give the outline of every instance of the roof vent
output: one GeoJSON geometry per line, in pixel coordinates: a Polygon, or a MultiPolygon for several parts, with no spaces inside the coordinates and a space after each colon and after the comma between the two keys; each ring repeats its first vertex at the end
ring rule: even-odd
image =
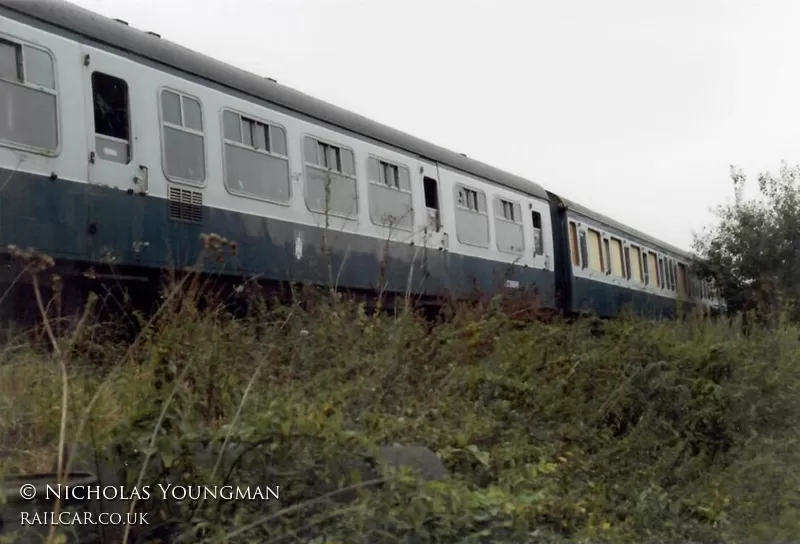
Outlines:
{"type": "Polygon", "coordinates": [[[161,38],[161,35],[155,32],[151,31],[147,31],[147,34],[149,34],[158,38],[161,38]]]}
{"type": "Polygon", "coordinates": [[[467,156],[466,154],[462,153],[460,153],[460,155],[466,158],[467,156]]]}
{"type": "Polygon", "coordinates": [[[125,21],[121,19],[117,18],[113,19],[118,22],[127,26],[128,26],[128,22],[125,21]]]}
{"type": "Polygon", "coordinates": [[[277,83],[277,80],[274,80],[276,79],[269,77],[264,78],[275,83],[277,83]]]}

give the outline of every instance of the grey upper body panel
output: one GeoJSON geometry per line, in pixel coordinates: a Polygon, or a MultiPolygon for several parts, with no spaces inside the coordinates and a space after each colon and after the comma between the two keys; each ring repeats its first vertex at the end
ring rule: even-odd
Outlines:
{"type": "Polygon", "coordinates": [[[627,235],[632,241],[647,244],[653,249],[658,249],[669,253],[673,256],[690,261],[695,257],[692,254],[684,250],[657,239],[621,223],[615,220],[567,199],[563,197],[560,197],[568,209],[576,214],[595,221],[612,229],[618,231],[618,235],[627,235]]]}
{"type": "MultiPolygon", "coordinates": [[[[18,14],[84,37],[112,48],[126,52],[189,75],[275,105],[281,108],[418,156],[543,200],[549,200],[546,190],[538,184],[433,144],[307,95],[271,80],[237,68],[154,35],[125,25],[63,0],[0,0],[0,13],[18,14]]],[[[652,237],[559,196],[569,210],[599,222],[650,245],[690,260],[691,254],[652,237]]]]}
{"type": "Polygon", "coordinates": [[[41,21],[117,49],[122,50],[202,79],[207,80],[325,123],[414,154],[422,158],[489,180],[506,187],[548,201],[546,191],[538,184],[430,143],[279,84],[274,81],[237,68],[141,30],[135,29],[63,0],[0,0],[0,7],[41,21]]]}

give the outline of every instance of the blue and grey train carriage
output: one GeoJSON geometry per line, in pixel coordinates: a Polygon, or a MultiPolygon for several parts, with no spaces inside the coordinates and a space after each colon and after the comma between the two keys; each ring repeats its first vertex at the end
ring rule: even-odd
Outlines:
{"type": "Polygon", "coordinates": [[[265,282],[333,283],[342,289],[433,298],[445,294],[463,297],[505,289],[533,290],[544,308],[614,315],[625,304],[665,311],[681,296],[691,304],[711,304],[712,296],[689,275],[687,254],[561,198],[533,182],[434,145],[172,43],[151,32],[142,31],[61,0],[0,0],[0,259],[4,260],[0,280],[4,285],[22,284],[8,246],[31,247],[56,259],[54,271],[67,281],[125,283],[156,292],[158,273],[166,267],[203,266],[235,281],[253,277],[265,282]],[[227,241],[225,257],[209,263],[199,239],[211,233],[227,241]]]}

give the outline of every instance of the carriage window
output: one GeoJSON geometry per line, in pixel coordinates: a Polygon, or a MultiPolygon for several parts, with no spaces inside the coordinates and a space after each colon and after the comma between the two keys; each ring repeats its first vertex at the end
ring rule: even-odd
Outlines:
{"type": "Polygon", "coordinates": [[[46,51],[26,46],[24,49],[25,82],[50,89],[55,89],[55,77],[52,59],[46,51]]]}
{"type": "Polygon", "coordinates": [[[583,269],[587,268],[589,262],[587,242],[586,235],[586,231],[580,231],[580,246],[582,265],[583,269]]]}
{"type": "MultiPolygon", "coordinates": [[[[520,203],[502,198],[495,197],[493,201],[496,245],[499,250],[507,253],[520,254],[524,252],[525,247],[523,223],[520,203]]],[[[535,245],[538,235],[534,227],[533,235],[535,245]]]]}
{"type": "Polygon", "coordinates": [[[379,164],[378,170],[380,183],[381,183],[390,187],[400,188],[399,171],[397,165],[392,164],[382,161],[377,161],[379,164]]]}
{"type": "Polygon", "coordinates": [[[0,40],[0,78],[12,81],[23,82],[22,53],[22,49],[20,45],[2,40],[0,40]]]}
{"type": "Polygon", "coordinates": [[[229,191],[241,195],[281,203],[288,203],[290,196],[290,186],[289,163],[286,153],[285,131],[281,128],[240,114],[230,110],[223,110],[223,126],[225,157],[224,181],[229,191]]]}
{"type": "Polygon", "coordinates": [[[534,237],[534,255],[544,255],[543,246],[544,241],[543,237],[542,218],[540,212],[532,211],[531,213],[534,237]]]}
{"type": "MultiPolygon", "coordinates": [[[[622,278],[626,277],[625,272],[625,264],[623,260],[622,242],[618,239],[612,237],[610,240],[610,262],[612,275],[622,278]]],[[[609,244],[608,239],[605,243],[609,244]]]]}
{"type": "Polygon", "coordinates": [[[646,261],[647,265],[645,269],[647,275],[646,277],[648,284],[653,284],[660,287],[661,283],[658,268],[657,258],[655,254],[651,252],[646,252],[646,261]],[[651,277],[653,281],[650,281],[651,277]]]}
{"type": "Polygon", "coordinates": [[[665,272],[665,276],[666,284],[667,289],[672,290],[673,286],[672,277],[672,264],[670,259],[664,259],[665,272]]]}
{"type": "Polygon", "coordinates": [[[162,137],[164,169],[168,178],[196,184],[203,184],[206,178],[205,149],[201,104],[197,99],[176,91],[163,89],[160,94],[162,118],[162,137]]]}
{"type": "Polygon", "coordinates": [[[184,126],[190,129],[202,132],[203,130],[202,115],[200,103],[196,100],[185,96],[182,99],[184,122],[184,126]]]}
{"type": "Polygon", "coordinates": [[[687,276],[685,264],[678,263],[677,268],[677,289],[680,294],[685,295],[691,292],[687,276]]]}
{"type": "Polygon", "coordinates": [[[440,218],[438,194],[438,186],[437,181],[429,177],[424,177],[423,180],[424,195],[427,219],[428,226],[434,227],[437,232],[440,230],[441,225],[440,218]]]}
{"type": "Polygon", "coordinates": [[[306,137],[306,162],[323,168],[349,176],[355,176],[354,159],[352,150],[344,148],[308,137],[306,137]]]}
{"type": "Polygon", "coordinates": [[[580,255],[579,251],[578,242],[577,228],[575,222],[569,221],[570,244],[570,248],[573,266],[580,266],[580,255]]]}
{"type": "Polygon", "coordinates": [[[337,215],[353,220],[357,220],[358,198],[355,174],[355,166],[353,150],[306,136],[304,140],[304,154],[306,177],[306,198],[307,204],[311,210],[321,213],[337,215]]]}
{"type": "Polygon", "coordinates": [[[410,172],[407,167],[374,157],[369,157],[367,161],[369,182],[368,189],[369,207],[371,220],[376,224],[410,231],[413,227],[413,215],[412,196],[410,182],[410,172]]]}
{"type": "Polygon", "coordinates": [[[161,97],[163,121],[176,125],[182,126],[181,98],[179,94],[167,91],[163,91],[161,97]]]}
{"type": "MultiPolygon", "coordinates": [[[[479,247],[489,247],[489,225],[486,196],[485,192],[455,184],[454,189],[457,204],[455,211],[456,232],[459,242],[479,247]]],[[[502,212],[497,209],[500,199],[493,199],[495,208],[494,213],[496,226],[498,223],[498,217],[502,212]]],[[[505,246],[514,246],[517,252],[521,250],[520,244],[506,239],[505,246]]],[[[520,224],[516,229],[521,232],[522,228],[520,224]]]]}
{"type": "MultiPolygon", "coordinates": [[[[629,277],[634,280],[641,283],[643,281],[643,277],[641,251],[639,247],[631,245],[629,254],[630,256],[630,268],[629,277]]],[[[644,274],[646,278],[646,272],[644,274]]]]}
{"type": "Polygon", "coordinates": [[[0,140],[8,143],[51,153],[58,149],[58,121],[56,86],[53,56],[45,50],[14,42],[0,39],[0,112],[0,140]]]}
{"type": "Polygon", "coordinates": [[[93,97],[95,141],[96,152],[99,158],[113,162],[124,164],[129,163],[131,158],[130,139],[130,118],[128,84],[123,80],[104,73],[94,72],[91,77],[93,97]]]}
{"type": "Polygon", "coordinates": [[[671,259],[670,264],[672,283],[672,291],[678,291],[679,287],[678,282],[679,284],[678,277],[678,270],[676,261],[672,260],[671,259]]]}
{"type": "Polygon", "coordinates": [[[458,187],[457,190],[459,206],[477,212],[479,211],[478,195],[477,191],[462,187],[458,187]]]}
{"type": "Polygon", "coordinates": [[[514,203],[510,201],[499,199],[500,206],[499,207],[500,212],[499,216],[506,220],[514,222],[515,220],[516,211],[514,203]]]}
{"type": "Polygon", "coordinates": [[[599,272],[605,272],[603,254],[603,246],[599,232],[592,229],[587,229],[588,237],[588,244],[589,264],[592,269],[599,272]]]}
{"type": "Polygon", "coordinates": [[[625,247],[624,250],[625,277],[628,279],[631,279],[631,264],[630,247],[625,247]]]}

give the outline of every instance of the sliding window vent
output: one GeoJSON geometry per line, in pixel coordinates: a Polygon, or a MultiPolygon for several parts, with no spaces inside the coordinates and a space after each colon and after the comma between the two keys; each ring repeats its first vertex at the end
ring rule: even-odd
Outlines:
{"type": "Polygon", "coordinates": [[[202,213],[202,193],[177,187],[169,187],[169,215],[170,219],[181,221],[196,223],[202,223],[203,218],[202,213]]]}

